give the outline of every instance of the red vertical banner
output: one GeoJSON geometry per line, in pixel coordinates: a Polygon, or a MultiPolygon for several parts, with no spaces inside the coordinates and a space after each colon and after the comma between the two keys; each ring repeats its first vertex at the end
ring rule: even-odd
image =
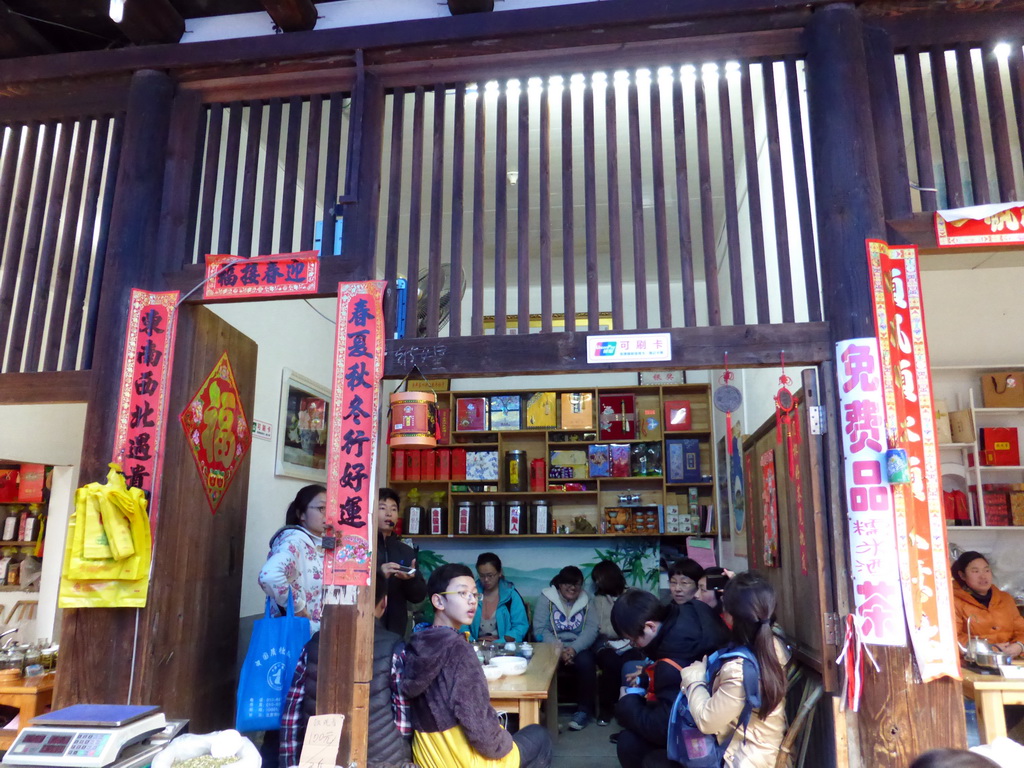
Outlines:
{"type": "Polygon", "coordinates": [[[762,488],[761,498],[762,504],[763,548],[763,563],[765,567],[779,567],[779,530],[776,476],[775,471],[774,449],[769,449],[762,454],[759,461],[761,470],[762,488]]]}
{"type": "Polygon", "coordinates": [[[325,554],[324,586],[369,585],[372,567],[371,519],[376,502],[375,472],[379,428],[380,382],[383,370],[385,333],[382,306],[385,280],[352,283],[339,283],[338,291],[337,330],[328,445],[327,452],[327,534],[335,538],[336,546],[325,554]]]}
{"type": "Polygon", "coordinates": [[[120,464],[125,474],[127,487],[137,487],[149,493],[149,514],[154,537],[159,509],[158,500],[166,428],[179,292],[154,293],[132,289],[127,325],[120,398],[117,413],[112,461],[120,464]]]}
{"type": "Polygon", "coordinates": [[[871,270],[876,330],[879,346],[886,416],[890,443],[906,450],[912,483],[892,486],[900,567],[906,614],[916,658],[925,682],[945,675],[959,677],[958,655],[952,615],[945,522],[926,337],[916,247],[890,247],[882,241],[867,240],[867,251],[871,270]]]}

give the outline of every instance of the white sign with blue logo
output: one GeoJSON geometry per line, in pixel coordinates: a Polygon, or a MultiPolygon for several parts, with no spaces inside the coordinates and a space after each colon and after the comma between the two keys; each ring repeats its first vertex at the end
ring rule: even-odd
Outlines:
{"type": "Polygon", "coordinates": [[[672,360],[670,333],[638,333],[636,334],[587,336],[587,364],[604,363],[667,361],[672,360]]]}

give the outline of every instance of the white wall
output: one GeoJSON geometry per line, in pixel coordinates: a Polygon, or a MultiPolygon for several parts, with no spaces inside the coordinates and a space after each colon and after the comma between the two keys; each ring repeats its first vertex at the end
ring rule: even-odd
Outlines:
{"type": "Polygon", "coordinates": [[[0,458],[13,461],[54,465],[46,531],[40,590],[39,594],[15,592],[0,593],[0,606],[7,609],[20,599],[39,599],[34,636],[27,636],[31,630],[20,631],[21,639],[56,638],[59,631],[57,599],[67,523],[73,504],[74,491],[79,482],[79,464],[83,446],[86,405],[72,404],[0,405],[0,458]]]}
{"type": "MultiPolygon", "coordinates": [[[[258,347],[255,405],[251,418],[273,424],[273,441],[254,439],[251,448],[242,594],[240,616],[246,616],[262,612],[264,595],[257,584],[258,572],[265,561],[271,536],[283,524],[286,508],[299,489],[310,481],[274,476],[283,367],[289,368],[322,385],[330,392],[335,331],[334,323],[320,316],[303,299],[282,301],[207,305],[211,310],[257,343],[258,347]]],[[[317,301],[315,306],[333,319],[333,301],[317,301]]]]}

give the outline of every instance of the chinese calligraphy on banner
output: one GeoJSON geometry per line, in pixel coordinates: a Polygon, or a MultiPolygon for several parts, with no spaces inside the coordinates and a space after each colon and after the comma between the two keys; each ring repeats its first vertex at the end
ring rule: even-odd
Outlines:
{"type": "Polygon", "coordinates": [[[906,643],[902,593],[900,587],[893,505],[885,467],[886,434],[881,372],[877,339],[870,337],[839,342],[836,346],[836,366],[840,404],[839,425],[844,457],[846,506],[848,517],[855,610],[863,620],[862,630],[865,643],[903,647],[906,643]]]}
{"type": "Polygon", "coordinates": [[[988,205],[982,205],[952,210],[935,212],[935,225],[937,244],[941,247],[962,247],[978,245],[1003,245],[1024,243],[1024,203],[1017,202],[988,205]]]}
{"type": "Polygon", "coordinates": [[[318,285],[318,251],[307,251],[297,253],[260,256],[248,258],[231,255],[221,255],[207,254],[206,259],[206,280],[204,284],[204,299],[216,299],[266,296],[302,295],[316,293],[318,285]]]}
{"type": "Polygon", "coordinates": [[[116,427],[112,461],[122,465],[128,487],[137,487],[149,493],[149,511],[151,527],[155,533],[158,511],[158,500],[177,315],[178,292],[154,293],[133,289],[130,300],[125,345],[121,391],[116,419],[116,427]]]}
{"type": "Polygon", "coordinates": [[[777,492],[775,469],[774,449],[770,449],[761,454],[760,461],[762,488],[763,542],[763,563],[765,567],[779,567],[779,530],[777,492]]]}
{"type": "Polygon", "coordinates": [[[336,537],[336,548],[325,555],[324,586],[369,585],[371,576],[372,544],[369,539],[371,515],[376,503],[375,467],[378,438],[379,384],[382,375],[385,337],[382,303],[385,284],[383,280],[353,283],[339,283],[338,290],[337,334],[335,351],[333,393],[328,442],[327,527],[336,537]]]}
{"type": "Polygon", "coordinates": [[[916,247],[890,247],[882,241],[868,240],[867,247],[872,283],[887,423],[896,435],[900,447],[907,450],[912,483],[892,486],[902,588],[913,648],[924,682],[946,675],[959,677],[956,637],[952,619],[945,525],[925,329],[921,300],[916,247]]]}
{"type": "Polygon", "coordinates": [[[226,351],[181,414],[180,419],[210,507],[211,513],[215,514],[251,444],[251,433],[226,351]]]}

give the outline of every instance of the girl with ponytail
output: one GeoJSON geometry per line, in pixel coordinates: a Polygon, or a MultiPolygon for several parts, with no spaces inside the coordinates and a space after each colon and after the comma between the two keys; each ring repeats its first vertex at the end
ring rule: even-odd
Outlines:
{"type": "Polygon", "coordinates": [[[746,646],[758,661],[760,706],[754,709],[745,728],[737,726],[745,704],[744,661],[740,658],[732,658],[726,661],[710,683],[706,680],[706,660],[694,663],[683,670],[681,689],[686,694],[695,724],[703,733],[715,735],[720,744],[732,735],[724,756],[724,768],[773,768],[785,732],[786,722],[784,707],[786,676],[783,666],[787,659],[786,647],[773,633],[772,626],[776,605],[775,591],[769,583],[755,573],[747,572],[738,575],[730,581],[723,594],[723,618],[731,630],[731,647],[746,646]]]}

